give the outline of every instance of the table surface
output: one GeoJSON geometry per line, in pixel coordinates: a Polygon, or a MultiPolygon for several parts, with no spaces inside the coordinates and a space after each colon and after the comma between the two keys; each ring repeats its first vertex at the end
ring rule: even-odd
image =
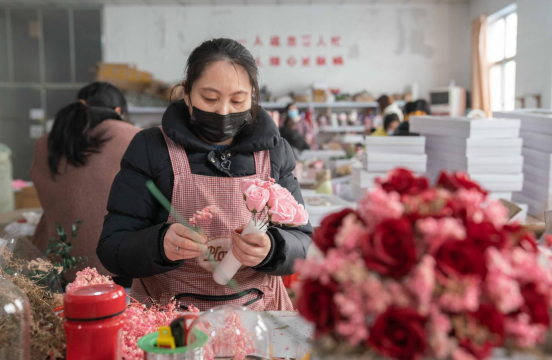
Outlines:
{"type": "Polygon", "coordinates": [[[0,213],[0,230],[4,228],[7,225],[21,218],[22,218],[22,214],[25,212],[43,212],[42,208],[22,208],[24,209],[19,209],[12,212],[0,213]]]}

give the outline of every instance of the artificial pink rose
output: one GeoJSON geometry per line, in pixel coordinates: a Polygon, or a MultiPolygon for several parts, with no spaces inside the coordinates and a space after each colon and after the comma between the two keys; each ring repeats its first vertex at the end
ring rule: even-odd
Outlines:
{"type": "Polygon", "coordinates": [[[246,202],[246,205],[249,211],[258,213],[262,212],[266,205],[268,201],[269,197],[269,191],[258,186],[254,185],[248,188],[244,194],[246,202]]]}
{"type": "Polygon", "coordinates": [[[270,193],[269,201],[268,202],[268,206],[272,208],[274,204],[277,199],[287,200],[291,202],[296,202],[296,200],[295,199],[287,189],[278,184],[271,184],[271,185],[268,189],[270,193]]]}
{"type": "Polygon", "coordinates": [[[296,215],[297,210],[296,209],[295,204],[287,200],[283,199],[276,199],[273,205],[269,211],[271,218],[271,222],[282,225],[288,224],[292,223],[296,215]]]}
{"type": "Polygon", "coordinates": [[[240,189],[244,195],[248,189],[252,186],[258,186],[259,184],[259,180],[257,179],[245,179],[240,182],[240,189]]]}
{"type": "Polygon", "coordinates": [[[296,208],[296,213],[291,225],[296,226],[300,226],[307,225],[309,217],[308,213],[307,212],[302,204],[294,204],[295,210],[296,208]]]}

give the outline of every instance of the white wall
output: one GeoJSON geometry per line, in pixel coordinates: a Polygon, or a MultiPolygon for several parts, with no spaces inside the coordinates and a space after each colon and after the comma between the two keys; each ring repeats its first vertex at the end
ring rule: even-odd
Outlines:
{"type": "Polygon", "coordinates": [[[400,4],[292,6],[251,6],[199,7],[143,6],[106,6],[104,11],[104,61],[136,63],[139,68],[152,72],[154,76],[164,81],[177,82],[182,78],[185,60],[194,47],[206,39],[222,36],[247,40],[246,46],[265,64],[261,68],[261,81],[277,94],[309,87],[314,81],[321,80],[344,91],[354,92],[366,89],[377,95],[383,92],[402,92],[405,86],[417,81],[423,96],[432,88],[444,86],[454,77],[459,85],[468,85],[469,71],[464,60],[469,58],[469,33],[465,33],[466,18],[469,14],[469,3],[409,5],[400,4]],[[270,36],[279,35],[281,41],[289,36],[312,35],[315,45],[320,35],[328,42],[331,36],[341,36],[341,48],[268,47],[270,36]],[[286,61],[291,54],[298,58],[310,56],[312,61],[319,55],[327,56],[331,60],[333,56],[343,55],[345,65],[307,68],[287,66],[286,61]],[[284,65],[277,67],[269,66],[269,57],[279,55],[284,65]],[[264,43],[264,47],[252,47],[257,34],[264,43]]]}
{"type": "MultiPolygon", "coordinates": [[[[521,0],[517,3],[518,11],[518,30],[516,64],[516,97],[533,94],[542,94],[542,108],[552,108],[552,0],[521,0]]],[[[472,0],[470,4],[470,19],[474,19],[481,14],[489,15],[502,9],[516,1],[510,0],[472,0]]],[[[535,107],[534,103],[528,97],[526,107],[535,107]]]]}

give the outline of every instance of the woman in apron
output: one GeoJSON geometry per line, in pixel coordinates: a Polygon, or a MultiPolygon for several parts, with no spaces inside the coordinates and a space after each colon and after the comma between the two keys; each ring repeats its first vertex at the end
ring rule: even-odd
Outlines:
{"type": "Polygon", "coordinates": [[[105,267],[115,274],[134,278],[132,294],[137,300],[165,304],[175,297],[183,306],[192,304],[202,310],[225,304],[245,305],[255,310],[292,310],[292,306],[280,276],[292,274],[295,260],[305,258],[311,239],[312,228],[310,224],[299,228],[276,227],[261,235],[246,235],[243,240],[236,232],[253,218],[247,209],[239,185],[245,179],[275,180],[278,184],[288,189],[299,203],[303,203],[299,185],[292,173],[295,166],[293,151],[287,142],[281,138],[277,127],[266,111],[258,105],[259,91],[257,65],[250,52],[238,42],[228,39],[214,39],[203,43],[193,51],[187,62],[186,77],[183,83],[183,100],[171,103],[163,116],[162,126],[142,131],[132,141],[121,163],[121,170],[113,184],[108,204],[108,212],[96,253],[105,267]],[[212,278],[213,267],[230,248],[243,265],[234,277],[237,287],[219,285],[212,278]],[[190,219],[195,212],[214,204],[220,209],[211,225],[204,230],[204,236],[189,230],[177,222],[179,218],[190,219]],[[147,180],[151,180],[171,202],[173,209],[169,214],[146,188],[147,180]]]}

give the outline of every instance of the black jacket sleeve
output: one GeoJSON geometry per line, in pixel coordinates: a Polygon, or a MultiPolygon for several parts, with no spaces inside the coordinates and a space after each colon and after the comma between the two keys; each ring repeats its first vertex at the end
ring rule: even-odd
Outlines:
{"type": "Polygon", "coordinates": [[[112,186],[107,206],[108,214],[104,220],[104,225],[97,249],[97,254],[104,267],[116,275],[135,278],[146,277],[172,270],[181,266],[183,261],[172,262],[165,257],[162,246],[162,240],[168,226],[159,215],[165,212],[159,203],[147,189],[146,184],[148,180],[156,180],[151,164],[146,139],[144,132],[139,132],[130,144],[121,162],[121,169],[116,177],[112,186]]]}
{"type": "MultiPolygon", "coordinates": [[[[258,266],[253,269],[259,272],[282,276],[289,275],[294,273],[294,264],[296,259],[305,259],[308,248],[312,242],[311,238],[313,230],[310,223],[299,228],[281,227],[274,227],[269,230],[269,236],[272,242],[272,248],[266,259],[258,266]]],[[[271,161],[272,165],[279,164],[279,177],[277,183],[289,190],[294,197],[300,204],[304,204],[299,184],[292,172],[295,168],[295,158],[291,147],[288,142],[282,139],[283,143],[283,149],[281,157],[275,161],[271,161]]]]}

